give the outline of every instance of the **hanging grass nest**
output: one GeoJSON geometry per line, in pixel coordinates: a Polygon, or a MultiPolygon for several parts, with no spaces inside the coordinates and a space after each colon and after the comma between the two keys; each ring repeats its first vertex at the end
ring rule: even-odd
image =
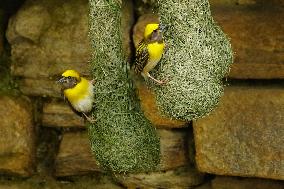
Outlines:
{"type": "Polygon", "coordinates": [[[93,114],[96,119],[96,123],[88,126],[92,150],[94,153],[99,164],[105,169],[115,172],[142,172],[154,170],[160,161],[160,148],[159,139],[156,134],[155,128],[151,124],[144,116],[139,107],[139,103],[135,98],[134,92],[127,73],[127,62],[122,49],[122,45],[121,10],[122,6],[120,1],[110,0],[90,0],[90,15],[89,19],[90,27],[90,36],[91,40],[93,57],[92,62],[93,72],[93,76],[96,81],[95,86],[95,103],[96,107],[93,114]]]}
{"type": "Polygon", "coordinates": [[[161,112],[170,117],[185,120],[191,120],[199,118],[209,113],[218,104],[219,100],[222,95],[224,90],[222,80],[228,72],[229,68],[233,61],[233,55],[230,42],[220,28],[214,21],[211,15],[210,8],[208,0],[181,0],[177,2],[173,0],[157,0],[152,2],[156,13],[159,14],[161,23],[166,26],[166,30],[163,35],[167,45],[167,50],[159,64],[161,66],[154,72],[154,76],[161,80],[166,78],[170,81],[164,86],[151,85],[155,93],[158,106],[161,112]]]}

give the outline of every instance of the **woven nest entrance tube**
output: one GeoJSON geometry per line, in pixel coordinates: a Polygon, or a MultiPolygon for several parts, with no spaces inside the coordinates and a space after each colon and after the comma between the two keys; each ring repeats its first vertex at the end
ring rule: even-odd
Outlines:
{"type": "Polygon", "coordinates": [[[154,74],[155,77],[161,80],[166,78],[170,81],[164,86],[152,85],[160,111],[169,117],[185,120],[191,120],[199,118],[207,114],[214,109],[223,93],[223,85],[222,80],[229,71],[229,67],[233,61],[233,55],[230,43],[226,36],[214,21],[211,15],[210,8],[208,0],[179,0],[178,2],[174,0],[152,0],[155,11],[160,17],[160,22],[167,27],[164,33],[164,37],[168,48],[154,74]]]}
{"type": "Polygon", "coordinates": [[[95,110],[93,114],[96,119],[96,123],[89,126],[88,130],[91,143],[91,147],[99,164],[105,169],[115,172],[141,172],[150,171],[155,169],[160,160],[160,148],[159,139],[156,134],[155,128],[151,124],[144,116],[139,107],[139,104],[135,97],[127,72],[127,62],[122,49],[121,8],[122,6],[120,1],[110,0],[89,0],[90,10],[89,20],[90,28],[90,36],[93,56],[92,60],[93,76],[96,81],[95,86],[95,110]]]}

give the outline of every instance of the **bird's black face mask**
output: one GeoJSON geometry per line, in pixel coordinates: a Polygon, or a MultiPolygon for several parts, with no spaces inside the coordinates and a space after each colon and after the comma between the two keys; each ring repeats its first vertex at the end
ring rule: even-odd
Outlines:
{"type": "Polygon", "coordinates": [[[154,30],[150,36],[150,42],[163,42],[162,32],[158,29],[157,29],[155,30],[154,30]]]}
{"type": "Polygon", "coordinates": [[[69,76],[67,77],[65,77],[64,76],[60,78],[57,82],[57,83],[61,84],[61,85],[63,89],[67,89],[72,88],[76,86],[78,82],[77,78],[69,76]]]}

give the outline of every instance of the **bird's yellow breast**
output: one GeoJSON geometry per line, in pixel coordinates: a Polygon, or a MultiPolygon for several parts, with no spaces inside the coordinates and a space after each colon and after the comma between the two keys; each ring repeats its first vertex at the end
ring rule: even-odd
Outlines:
{"type": "Polygon", "coordinates": [[[156,42],[148,44],[147,48],[148,50],[149,56],[149,60],[154,61],[159,61],[161,58],[163,54],[165,46],[165,43],[161,43],[156,42]]]}
{"type": "Polygon", "coordinates": [[[77,103],[79,101],[84,99],[88,96],[89,96],[91,92],[90,92],[89,88],[91,88],[88,86],[92,84],[86,79],[82,77],[81,76],[81,81],[74,87],[69,89],[65,89],[64,92],[65,97],[67,97],[67,98],[71,104],[77,103]]]}

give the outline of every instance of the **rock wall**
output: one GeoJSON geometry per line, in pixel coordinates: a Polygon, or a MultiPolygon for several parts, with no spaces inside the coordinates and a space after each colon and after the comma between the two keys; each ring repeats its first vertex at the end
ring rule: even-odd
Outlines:
{"type": "Polygon", "coordinates": [[[1,121],[0,128],[0,152],[1,156],[0,161],[0,172],[14,174],[25,176],[29,176],[34,173],[35,163],[35,137],[33,123],[33,118],[31,104],[32,103],[29,99],[25,98],[15,98],[7,96],[0,96],[0,117],[1,121]]]}
{"type": "Polygon", "coordinates": [[[227,89],[218,108],[208,117],[198,120],[193,123],[196,148],[196,159],[198,168],[203,171],[217,174],[226,175],[260,177],[284,180],[283,154],[284,130],[283,126],[284,120],[283,114],[284,106],[284,96],[283,89],[279,88],[275,88],[270,86],[262,87],[233,86],[225,88],[227,89]]]}
{"type": "MultiPolygon", "coordinates": [[[[77,70],[85,76],[89,78],[90,47],[88,41],[88,0],[27,0],[9,19],[8,26],[0,28],[0,33],[6,29],[6,38],[11,48],[5,50],[6,41],[0,39],[0,53],[11,54],[11,73],[17,81],[21,95],[0,93],[0,165],[0,174],[6,176],[0,179],[0,188],[91,188],[95,185],[99,188],[191,188],[207,189],[238,188],[280,189],[284,188],[284,147],[284,119],[284,91],[283,87],[284,71],[283,57],[284,35],[284,9],[282,1],[235,0],[217,1],[211,0],[211,9],[215,19],[229,36],[235,53],[235,62],[228,77],[225,93],[217,109],[208,116],[190,123],[164,118],[159,114],[155,105],[155,98],[150,90],[140,81],[136,81],[137,91],[145,115],[155,126],[161,139],[161,160],[158,172],[107,176],[100,168],[90,150],[90,146],[83,120],[72,112],[60,96],[60,90],[55,81],[63,70],[71,68],[77,70]]],[[[141,17],[133,28],[133,42],[138,43],[144,23],[158,19],[153,14],[145,14],[150,12],[146,1],[136,2],[134,8],[124,9],[126,27],[132,27],[134,9],[141,17]]],[[[128,47],[132,40],[129,33],[124,38],[124,46],[131,60],[131,51],[128,47]]],[[[0,12],[5,12],[3,7],[0,12]]],[[[4,64],[1,58],[0,64],[4,64]]]]}

